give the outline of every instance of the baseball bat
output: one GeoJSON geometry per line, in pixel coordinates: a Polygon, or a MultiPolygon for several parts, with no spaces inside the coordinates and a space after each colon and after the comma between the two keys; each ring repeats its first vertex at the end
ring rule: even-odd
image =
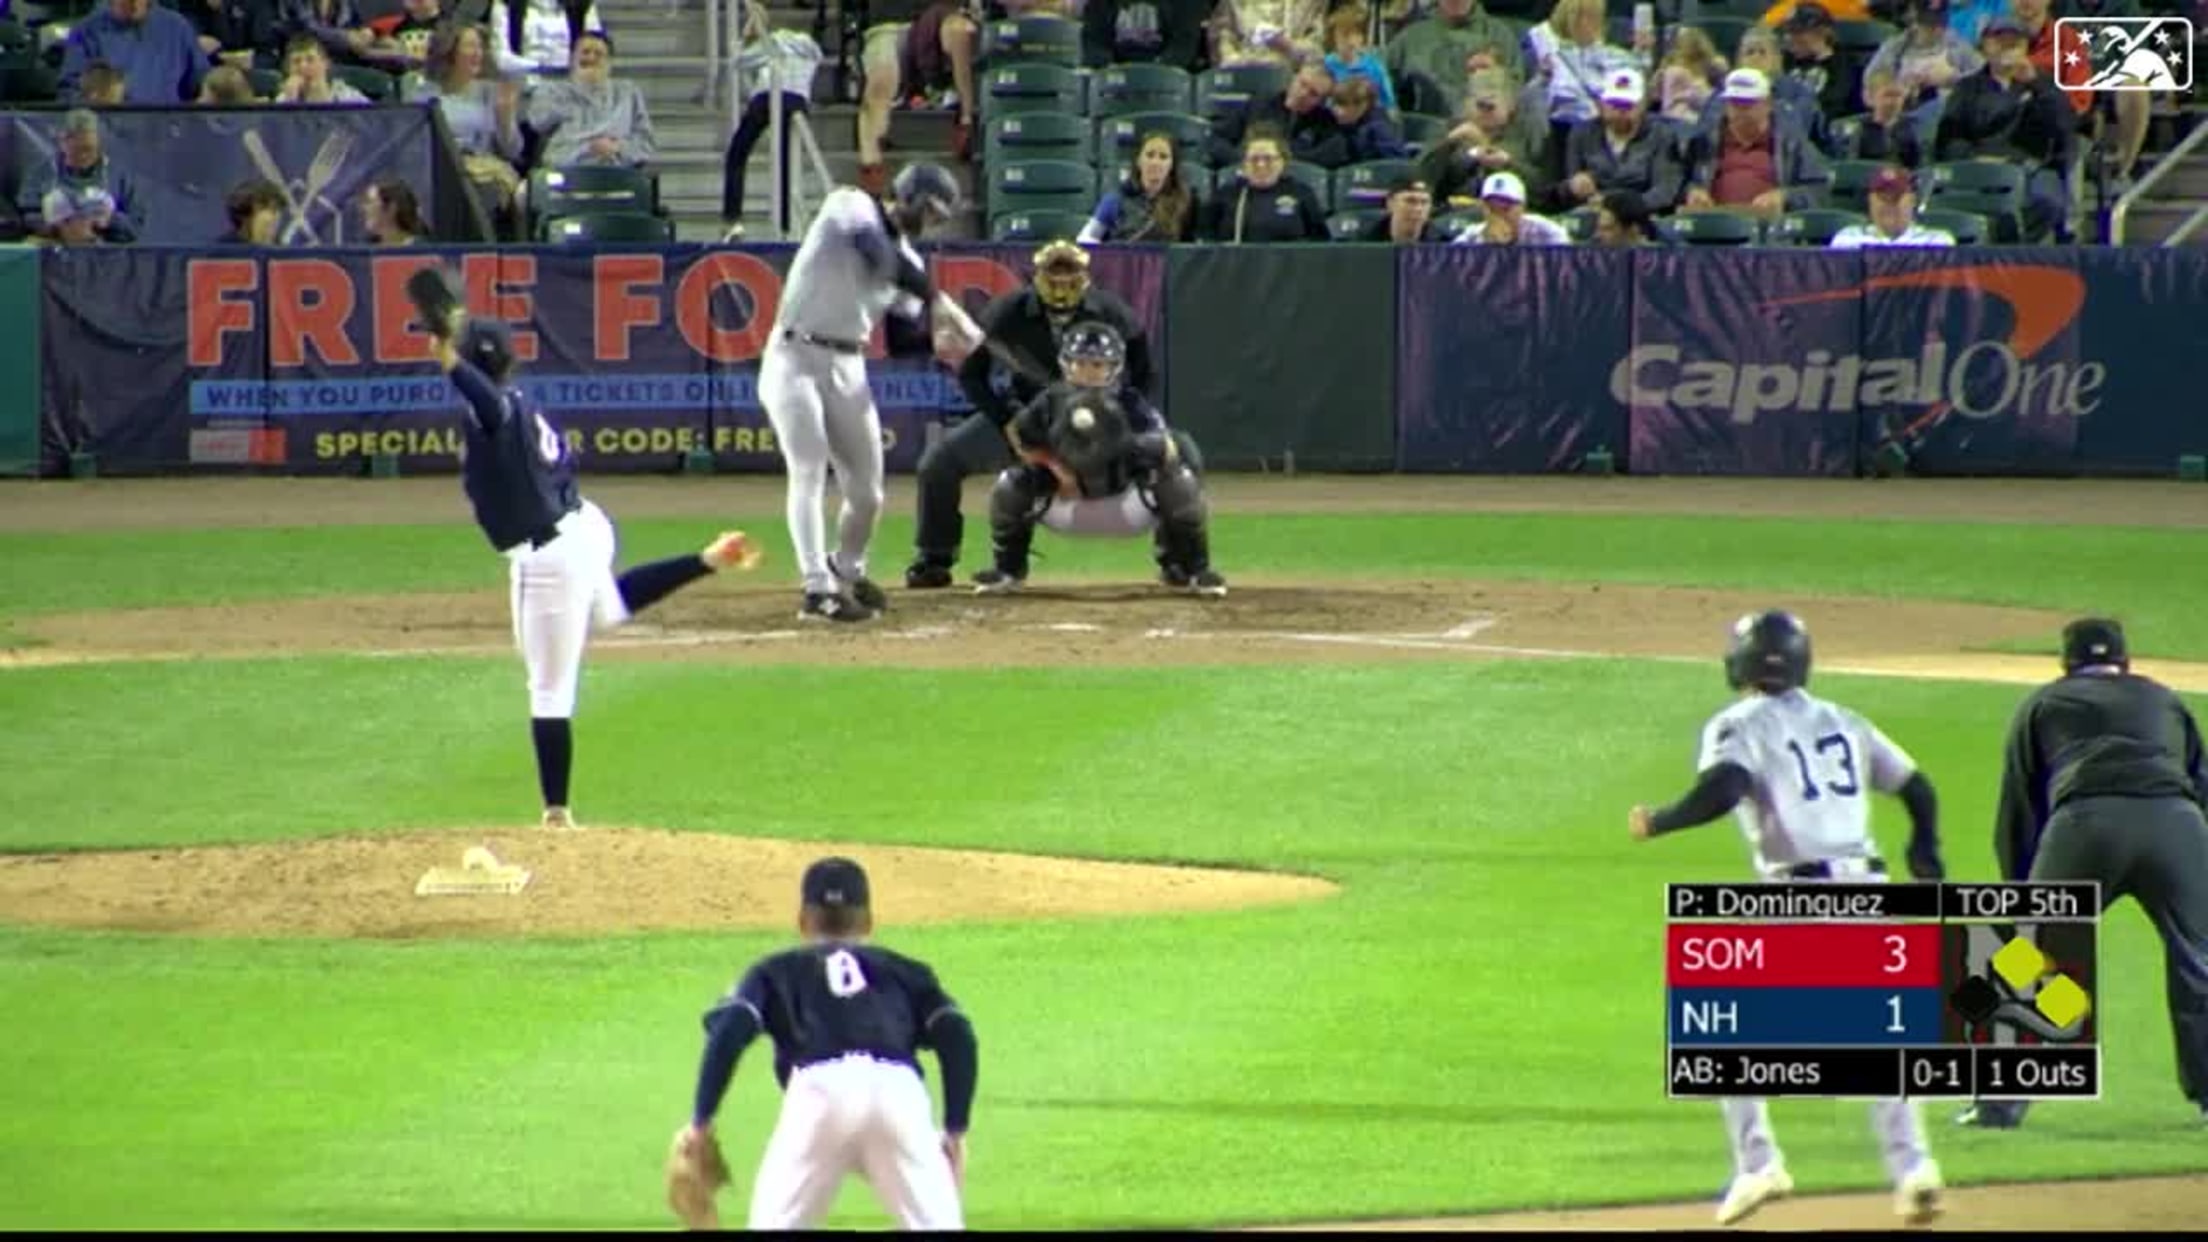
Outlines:
{"type": "Polygon", "coordinates": [[[1040,386],[1046,387],[1055,382],[1053,375],[1008,343],[983,333],[959,305],[940,291],[936,294],[936,305],[941,314],[952,318],[964,335],[978,340],[978,347],[985,349],[1007,368],[1040,386]]]}

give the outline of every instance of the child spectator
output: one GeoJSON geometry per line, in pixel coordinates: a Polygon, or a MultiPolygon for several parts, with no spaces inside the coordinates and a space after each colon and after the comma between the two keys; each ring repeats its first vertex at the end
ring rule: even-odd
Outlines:
{"type": "Polygon", "coordinates": [[[1355,163],[1378,159],[1406,158],[1408,150],[1395,123],[1377,105],[1376,91],[1368,77],[1358,76],[1340,82],[1332,92],[1331,107],[1348,145],[1348,163],[1355,163]]]}
{"type": "Polygon", "coordinates": [[[1671,47],[1658,74],[1657,92],[1660,118],[1687,129],[1698,126],[1711,98],[1729,70],[1727,62],[1705,31],[1695,27],[1682,27],[1673,37],[1671,47]]]}
{"type": "Polygon", "coordinates": [[[1328,18],[1327,54],[1323,61],[1339,86],[1354,77],[1370,80],[1379,106],[1392,116],[1398,111],[1398,104],[1391,78],[1381,58],[1366,43],[1371,11],[1362,3],[1353,2],[1334,11],[1328,18]]]}

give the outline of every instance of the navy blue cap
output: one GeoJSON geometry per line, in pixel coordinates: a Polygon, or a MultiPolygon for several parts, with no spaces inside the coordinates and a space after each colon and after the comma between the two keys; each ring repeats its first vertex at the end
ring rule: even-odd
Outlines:
{"type": "Polygon", "coordinates": [[[804,874],[801,884],[801,900],[804,905],[826,908],[866,908],[871,904],[867,874],[856,861],[842,857],[822,858],[810,865],[804,874]]]}
{"type": "Polygon", "coordinates": [[[2119,621],[2106,618],[2082,618],[2067,625],[2063,631],[2062,658],[2065,671],[2093,665],[2128,666],[2129,658],[2124,632],[2119,621]]]}

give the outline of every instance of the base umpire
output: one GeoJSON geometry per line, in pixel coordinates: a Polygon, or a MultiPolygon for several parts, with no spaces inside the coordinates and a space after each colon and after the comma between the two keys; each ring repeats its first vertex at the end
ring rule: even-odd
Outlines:
{"type": "MultiPolygon", "coordinates": [[[[1115,328],[1126,346],[1121,399],[1152,402],[1156,378],[1146,335],[1131,306],[1122,298],[1091,283],[1088,253],[1068,240],[1047,243],[1035,252],[1030,286],[994,298],[977,318],[982,332],[1031,364],[1033,375],[1002,366],[992,349],[974,348],[959,369],[960,386],[975,412],[924,453],[918,465],[916,557],[905,573],[909,589],[948,588],[962,544],[961,488],[967,477],[994,475],[1016,463],[1006,429],[1015,415],[1042,395],[1048,383],[1063,379],[1059,361],[1062,335],[1075,323],[1093,321],[1115,328]],[[1000,392],[994,382],[1002,369],[1009,391],[1000,392]]],[[[1176,432],[1181,454],[1200,470],[1191,440],[1176,432]]]]}
{"type": "MultiPolygon", "coordinates": [[[[2063,630],[2063,677],[2035,691],[2019,708],[2010,731],[1994,844],[2004,877],[2012,881],[2096,880],[2101,884],[2104,909],[2127,895],[2137,899],[2164,942],[2168,1007],[2174,1035],[2180,1089],[2208,1121],[2208,817],[2208,776],[2198,724],[2178,695],[2151,679],[2131,673],[2125,635],[2117,621],[2086,617],[2063,630]]],[[[1957,1118],[1962,1124],[2004,1129],[2021,1125],[2029,1101],[1981,1099],[1957,1118]]]]}

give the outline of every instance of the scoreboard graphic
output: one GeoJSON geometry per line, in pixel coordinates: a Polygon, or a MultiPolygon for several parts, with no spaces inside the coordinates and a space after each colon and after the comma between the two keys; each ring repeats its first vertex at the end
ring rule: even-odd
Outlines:
{"type": "Polygon", "coordinates": [[[1677,1099],[1741,1096],[1855,1098],[1934,1097],[2022,1099],[2099,1099],[2101,1066],[2095,1005],[2101,895],[2097,883],[2035,884],[1803,884],[1673,885],[1669,888],[1666,957],[1667,1094],[1677,1099]]]}

